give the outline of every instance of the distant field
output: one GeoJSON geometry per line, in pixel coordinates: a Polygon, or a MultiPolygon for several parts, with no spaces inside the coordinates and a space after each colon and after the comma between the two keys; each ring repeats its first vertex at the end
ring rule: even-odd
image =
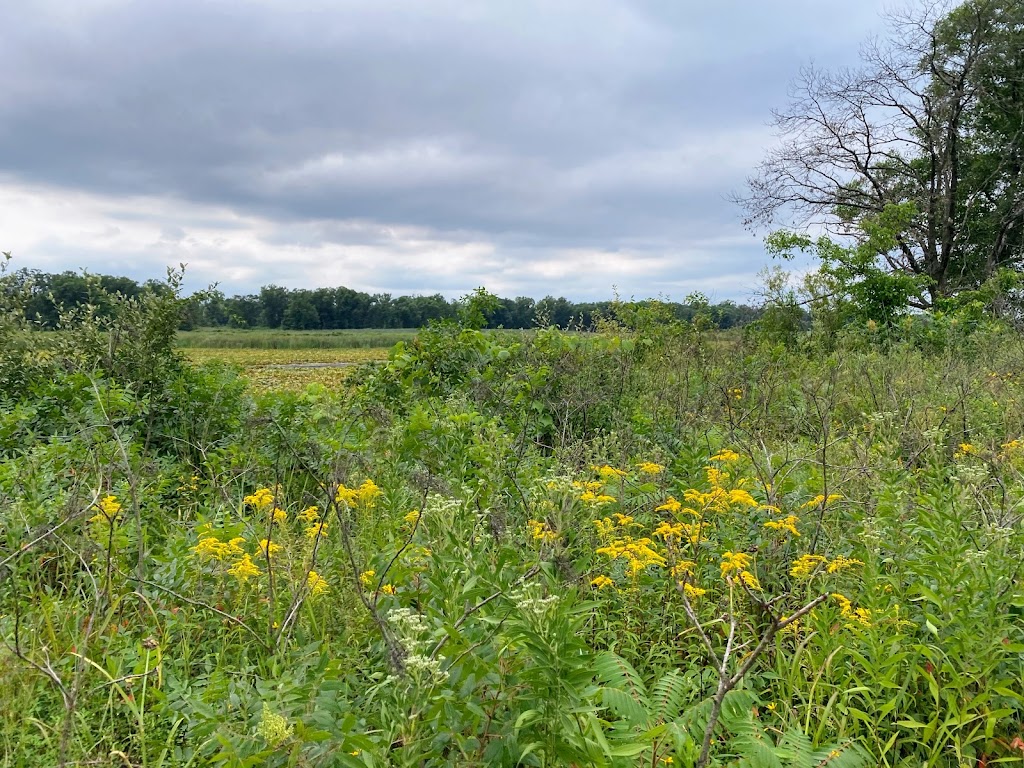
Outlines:
{"type": "Polygon", "coordinates": [[[418,332],[414,329],[363,329],[320,331],[288,331],[264,329],[245,330],[235,329],[202,329],[178,332],[177,345],[186,349],[202,348],[209,349],[355,349],[371,348],[386,349],[400,341],[413,339],[418,332]]]}
{"type": "Polygon", "coordinates": [[[239,366],[256,390],[301,390],[314,383],[333,388],[343,385],[358,365],[386,359],[389,349],[399,341],[413,339],[415,330],[383,330],[317,331],[299,332],[264,330],[247,331],[214,329],[178,333],[178,344],[188,359],[197,364],[213,361],[220,361],[239,366]]]}

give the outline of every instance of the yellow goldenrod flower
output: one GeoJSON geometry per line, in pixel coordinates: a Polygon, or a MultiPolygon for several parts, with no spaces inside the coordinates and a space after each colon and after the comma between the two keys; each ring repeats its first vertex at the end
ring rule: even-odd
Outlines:
{"type": "Polygon", "coordinates": [[[545,522],[530,519],[527,524],[532,536],[533,540],[545,543],[549,543],[558,540],[558,534],[545,522]]]}
{"type": "Polygon", "coordinates": [[[643,527],[638,523],[634,522],[633,516],[629,516],[619,513],[614,513],[613,516],[615,519],[618,526],[623,527],[643,527]]]}
{"type": "Polygon", "coordinates": [[[580,500],[586,503],[597,505],[612,503],[616,501],[615,497],[605,494],[596,494],[589,490],[580,495],[580,500]]]}
{"type": "Polygon", "coordinates": [[[359,579],[361,583],[364,587],[369,587],[372,585],[375,575],[375,571],[371,569],[363,572],[359,574],[359,579]]]}
{"type": "Polygon", "coordinates": [[[319,509],[317,506],[310,506],[298,513],[298,518],[307,523],[314,523],[319,522],[320,518],[319,509]]]}
{"type": "Polygon", "coordinates": [[[315,597],[326,593],[329,589],[328,583],[315,571],[310,570],[307,579],[307,585],[311,596],[315,597]]]}
{"type": "Polygon", "coordinates": [[[662,567],[666,565],[665,557],[652,548],[653,541],[646,537],[637,539],[627,536],[622,538],[614,539],[606,546],[596,549],[594,553],[606,555],[613,560],[621,558],[626,561],[627,574],[631,577],[636,577],[647,568],[653,565],[662,567]]]}
{"type": "Polygon", "coordinates": [[[821,565],[826,563],[827,559],[823,556],[812,554],[803,554],[792,563],[790,573],[792,577],[799,578],[809,578],[816,570],[821,565]]]}
{"type": "Polygon", "coordinates": [[[335,501],[340,504],[344,504],[349,507],[355,507],[358,497],[358,489],[348,489],[344,484],[339,484],[335,497],[335,501]]]}
{"type": "Polygon", "coordinates": [[[268,540],[265,538],[260,540],[259,545],[259,553],[263,556],[269,559],[282,550],[282,546],[268,540]]]}
{"type": "Polygon", "coordinates": [[[748,569],[752,561],[751,556],[744,553],[734,553],[730,551],[726,551],[722,556],[721,563],[721,574],[723,577],[733,572],[741,572],[748,569]]]}
{"type": "Polygon", "coordinates": [[[384,584],[381,588],[381,590],[384,594],[391,595],[396,595],[396,588],[391,584],[384,584]]]}
{"type": "Polygon", "coordinates": [[[678,541],[682,539],[686,532],[685,524],[681,523],[669,523],[662,520],[652,534],[661,538],[667,542],[672,541],[678,541]]]}
{"type": "Polygon", "coordinates": [[[687,582],[682,584],[683,594],[690,600],[695,600],[700,598],[706,594],[707,590],[702,588],[697,587],[687,582]]]}
{"type": "Polygon", "coordinates": [[[850,599],[839,593],[832,593],[831,597],[839,604],[841,616],[849,621],[854,622],[862,626],[867,627],[871,627],[871,614],[870,610],[862,608],[853,609],[850,599]]]}
{"type": "Polygon", "coordinates": [[[273,510],[273,522],[278,523],[284,523],[287,519],[287,512],[281,508],[275,507],[273,510]]]}
{"type": "Polygon", "coordinates": [[[833,502],[844,498],[839,494],[830,494],[827,496],[820,494],[799,507],[802,509],[808,509],[820,506],[827,506],[833,502]]]}
{"type": "Polygon", "coordinates": [[[271,506],[274,501],[274,493],[268,488],[260,488],[251,495],[245,496],[242,503],[253,507],[259,511],[271,506]]]}
{"type": "Polygon", "coordinates": [[[735,463],[740,459],[740,455],[734,451],[729,449],[723,449],[710,458],[710,461],[715,461],[723,463],[735,463]]]}
{"type": "Polygon", "coordinates": [[[605,518],[593,521],[600,538],[604,539],[610,536],[615,530],[615,526],[609,517],[605,517],[605,518]]]}
{"type": "Polygon", "coordinates": [[[365,509],[371,509],[376,505],[376,500],[382,493],[381,489],[371,480],[367,479],[360,486],[358,490],[358,500],[361,506],[365,509]]]}
{"type": "Polygon", "coordinates": [[[653,462],[643,461],[638,466],[639,471],[643,474],[652,475],[656,475],[662,473],[665,468],[664,466],[653,462]]]}
{"type": "Polygon", "coordinates": [[[598,589],[602,589],[608,586],[612,586],[614,583],[612,579],[603,574],[593,578],[590,584],[598,589]]]}
{"type": "Polygon", "coordinates": [[[830,562],[827,566],[828,573],[832,574],[843,571],[843,570],[864,564],[862,561],[855,559],[839,555],[830,562]]]}
{"type": "Polygon", "coordinates": [[[116,496],[112,495],[108,495],[99,501],[97,505],[102,515],[106,518],[108,522],[112,522],[121,510],[122,506],[117,500],[116,496]]]}
{"type": "Polygon", "coordinates": [[[959,449],[954,454],[954,458],[961,459],[971,455],[978,455],[978,449],[970,443],[965,442],[960,444],[959,445],[959,449]]]}
{"type": "Polygon", "coordinates": [[[655,511],[666,511],[672,514],[678,513],[682,507],[682,504],[672,496],[669,496],[665,503],[655,508],[655,511]]]}
{"type": "Polygon", "coordinates": [[[404,516],[404,522],[410,527],[416,527],[419,522],[421,515],[419,510],[414,509],[408,513],[404,516]]]}
{"type": "Polygon", "coordinates": [[[760,589],[760,585],[755,575],[748,569],[752,562],[752,558],[748,555],[744,553],[735,553],[728,551],[722,554],[722,560],[720,565],[722,578],[728,578],[730,574],[735,573],[738,578],[751,589],[760,589]]]}
{"type": "Polygon", "coordinates": [[[692,561],[678,561],[671,567],[671,574],[673,578],[680,579],[687,575],[692,575],[696,566],[696,563],[692,561]]]}
{"type": "Polygon", "coordinates": [[[801,536],[795,525],[798,521],[798,517],[794,515],[790,515],[786,517],[778,520],[764,522],[764,527],[776,531],[787,531],[797,537],[801,536]]]}
{"type": "Polygon", "coordinates": [[[215,536],[211,534],[204,534],[192,549],[195,554],[201,558],[221,561],[231,556],[237,556],[243,554],[242,546],[244,542],[243,537],[236,537],[227,542],[222,542],[215,536]]]}
{"type": "Polygon", "coordinates": [[[326,521],[322,521],[309,526],[305,530],[305,534],[307,538],[314,540],[319,536],[326,536],[328,527],[326,521]]]}
{"type": "Polygon", "coordinates": [[[252,560],[249,554],[245,553],[237,562],[228,569],[228,573],[236,578],[241,582],[245,582],[250,577],[259,575],[261,571],[252,560]]]}
{"type": "Polygon", "coordinates": [[[722,487],[727,480],[728,480],[731,474],[718,468],[708,466],[704,468],[709,483],[712,487],[717,488],[722,487]]]}

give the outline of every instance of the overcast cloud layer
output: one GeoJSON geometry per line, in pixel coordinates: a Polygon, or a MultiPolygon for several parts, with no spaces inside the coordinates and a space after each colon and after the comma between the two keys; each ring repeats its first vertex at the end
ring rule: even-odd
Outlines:
{"type": "Polygon", "coordinates": [[[188,262],[192,288],[217,280],[227,293],[247,293],[269,283],[298,287],[342,285],[373,292],[463,294],[479,284],[505,296],[556,294],[576,300],[609,298],[615,285],[623,296],[682,296],[700,289],[717,300],[746,298],[766,260],[759,239],[744,231],[727,195],[739,189],[773,139],[766,123],[801,63],[851,64],[863,39],[881,28],[882,1],[799,0],[694,2],[690,0],[409,0],[405,2],[282,0],[214,1],[47,0],[0,4],[0,250],[15,251],[15,265],[53,271],[82,268],[144,279],[163,275],[165,265],[188,262]]]}

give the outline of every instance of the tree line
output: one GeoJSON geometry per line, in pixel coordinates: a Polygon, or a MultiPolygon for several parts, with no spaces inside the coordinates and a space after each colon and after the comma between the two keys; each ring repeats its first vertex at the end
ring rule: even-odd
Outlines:
{"type": "MultiPolygon", "coordinates": [[[[365,293],[346,287],[295,289],[270,284],[254,294],[228,296],[215,288],[195,294],[188,304],[182,328],[218,327],[317,330],[384,328],[419,328],[433,321],[456,318],[464,301],[446,299],[442,294],[393,296],[389,293],[365,293]]],[[[84,274],[70,271],[52,273],[23,269],[11,276],[27,295],[26,316],[43,328],[57,328],[61,315],[91,305],[100,317],[111,312],[111,296],[118,294],[130,297],[169,290],[165,283],[153,279],[140,283],[128,277],[84,274]]],[[[490,328],[522,329],[543,326],[591,328],[598,318],[614,315],[614,301],[574,302],[564,297],[547,296],[538,300],[522,296],[514,298],[498,298],[486,324],[490,328]]],[[[693,294],[684,302],[664,302],[676,317],[687,322],[701,314],[709,325],[723,329],[744,326],[760,317],[760,309],[730,301],[712,304],[700,294],[693,294]]]]}

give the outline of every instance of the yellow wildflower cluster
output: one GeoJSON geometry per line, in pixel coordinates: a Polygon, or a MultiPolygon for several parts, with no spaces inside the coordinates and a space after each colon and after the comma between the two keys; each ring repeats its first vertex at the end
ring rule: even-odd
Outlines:
{"type": "Polygon", "coordinates": [[[828,573],[833,574],[857,566],[863,565],[863,562],[857,559],[848,558],[840,554],[827,564],[827,569],[828,573]]]}
{"type": "Polygon", "coordinates": [[[258,576],[261,572],[259,568],[253,561],[251,557],[248,553],[244,553],[239,560],[234,563],[228,570],[228,573],[236,578],[241,582],[245,582],[250,577],[258,576]]]}
{"type": "Polygon", "coordinates": [[[319,521],[305,528],[305,534],[308,539],[313,540],[326,535],[328,530],[327,521],[319,521]]]}
{"type": "Polygon", "coordinates": [[[686,532],[683,523],[670,523],[662,520],[654,530],[653,535],[662,539],[668,543],[677,543],[683,539],[686,532]]]}
{"type": "Polygon", "coordinates": [[[643,528],[642,524],[636,522],[633,516],[626,515],[619,513],[615,513],[610,517],[594,520],[593,522],[597,530],[599,537],[603,540],[610,538],[613,534],[617,533],[619,528],[643,528]]]}
{"type": "Polygon", "coordinates": [[[579,495],[580,500],[586,503],[594,505],[600,505],[609,503],[613,503],[617,500],[613,496],[605,494],[597,494],[592,491],[588,490],[579,495]]]}
{"type": "Polygon", "coordinates": [[[269,559],[271,558],[283,549],[281,545],[270,541],[265,538],[260,540],[259,545],[259,553],[264,557],[269,559]]]}
{"type": "Polygon", "coordinates": [[[859,608],[854,609],[850,600],[840,593],[834,593],[830,596],[839,604],[841,616],[848,621],[853,622],[865,627],[872,627],[871,618],[871,613],[869,609],[859,608]]]}
{"type": "Polygon", "coordinates": [[[801,509],[810,509],[816,507],[824,507],[843,498],[841,494],[828,494],[830,495],[819,494],[807,502],[800,506],[801,509]]]}
{"type": "Polygon", "coordinates": [[[819,567],[827,562],[827,558],[819,555],[811,554],[803,554],[792,563],[790,574],[795,578],[809,578],[819,567]]]}
{"type": "Polygon", "coordinates": [[[529,529],[529,535],[532,540],[546,544],[558,541],[558,535],[556,531],[552,529],[549,524],[541,520],[527,520],[526,525],[529,529]]]}
{"type": "Polygon", "coordinates": [[[690,600],[694,600],[698,599],[706,594],[707,590],[693,585],[687,582],[682,584],[682,589],[685,596],[690,600]]]}
{"type": "Polygon", "coordinates": [[[243,502],[248,506],[254,507],[257,510],[263,510],[274,504],[274,493],[268,488],[262,488],[257,490],[252,494],[244,497],[243,502]]]}
{"type": "Polygon", "coordinates": [[[629,576],[635,578],[650,566],[666,566],[665,558],[652,548],[653,543],[652,539],[644,537],[635,539],[629,535],[612,540],[608,545],[596,549],[595,553],[606,555],[613,560],[622,558],[627,564],[626,569],[629,576]]]}
{"type": "Polygon", "coordinates": [[[665,470],[664,466],[653,462],[645,461],[638,464],[638,469],[640,473],[648,475],[657,475],[661,473],[665,470]]]}
{"type": "Polygon", "coordinates": [[[728,397],[734,400],[738,400],[742,399],[743,395],[743,390],[739,388],[730,388],[727,392],[728,397]]]}
{"type": "Polygon", "coordinates": [[[335,499],[337,503],[342,503],[351,508],[360,507],[364,509],[372,509],[376,504],[376,500],[382,493],[380,488],[371,480],[367,479],[358,488],[348,488],[343,484],[339,484],[335,499]]]}
{"type": "Polygon", "coordinates": [[[404,523],[410,528],[415,528],[419,523],[421,516],[420,510],[416,509],[412,510],[404,516],[404,523]]]}
{"type": "Polygon", "coordinates": [[[311,596],[316,597],[326,593],[329,589],[328,583],[315,571],[311,570],[307,577],[307,585],[311,596]]]}
{"type": "Polygon", "coordinates": [[[381,592],[388,595],[396,595],[396,588],[391,584],[384,584],[381,588],[381,592]]]}
{"type": "Polygon", "coordinates": [[[207,532],[200,535],[199,543],[191,550],[201,558],[222,561],[228,558],[245,554],[242,546],[245,542],[244,537],[235,537],[226,542],[219,540],[214,534],[207,532]]]}
{"type": "Polygon", "coordinates": [[[319,522],[320,518],[319,508],[316,506],[310,506],[298,513],[298,518],[303,521],[310,524],[319,522]]]}
{"type": "Polygon", "coordinates": [[[613,580],[606,575],[601,574],[593,579],[590,584],[598,589],[602,589],[608,586],[612,586],[614,584],[613,580]]]}
{"type": "Polygon", "coordinates": [[[803,554],[791,564],[790,574],[795,578],[809,578],[815,574],[822,565],[829,574],[839,573],[853,567],[863,565],[862,561],[842,555],[835,557],[831,562],[824,556],[813,554],[803,554]]]}
{"type": "Polygon", "coordinates": [[[959,444],[958,450],[954,454],[954,458],[959,459],[974,455],[978,455],[979,451],[977,447],[970,443],[965,442],[959,444]]]}
{"type": "Polygon", "coordinates": [[[372,586],[373,580],[376,574],[375,570],[370,569],[359,574],[359,580],[364,587],[368,587],[372,586]]]}
{"type": "Polygon", "coordinates": [[[558,533],[551,529],[549,525],[545,522],[531,519],[527,523],[532,539],[544,543],[555,542],[558,538],[558,533]]]}
{"type": "Polygon", "coordinates": [[[730,551],[723,552],[720,566],[721,570],[721,574],[723,578],[729,578],[731,574],[735,574],[744,583],[752,589],[760,589],[760,585],[757,579],[749,569],[752,562],[751,556],[740,552],[734,553],[730,551]]]}
{"type": "Polygon", "coordinates": [[[764,527],[776,531],[786,531],[799,538],[800,534],[796,526],[798,521],[798,517],[794,515],[790,515],[777,520],[770,520],[764,523],[764,527]]]}
{"type": "Polygon", "coordinates": [[[281,508],[275,507],[272,513],[273,518],[273,522],[277,523],[282,524],[287,521],[287,512],[281,508]]]}
{"type": "Polygon", "coordinates": [[[98,525],[103,524],[109,525],[113,523],[115,519],[121,511],[122,507],[115,496],[107,494],[95,504],[99,512],[88,520],[90,523],[98,525]]]}
{"type": "MultiPolygon", "coordinates": [[[[604,482],[595,480],[593,481],[573,481],[571,485],[574,488],[579,490],[595,492],[602,490],[604,487],[604,482]]],[[[557,484],[549,484],[548,488],[552,489],[557,488],[557,484]]]]}
{"type": "Polygon", "coordinates": [[[670,572],[673,578],[678,579],[683,579],[684,577],[693,575],[696,566],[696,562],[685,560],[678,561],[671,567],[670,572]]]}
{"type": "Polygon", "coordinates": [[[710,458],[711,461],[715,461],[723,463],[735,463],[740,459],[740,455],[730,449],[723,449],[710,458]]]}

